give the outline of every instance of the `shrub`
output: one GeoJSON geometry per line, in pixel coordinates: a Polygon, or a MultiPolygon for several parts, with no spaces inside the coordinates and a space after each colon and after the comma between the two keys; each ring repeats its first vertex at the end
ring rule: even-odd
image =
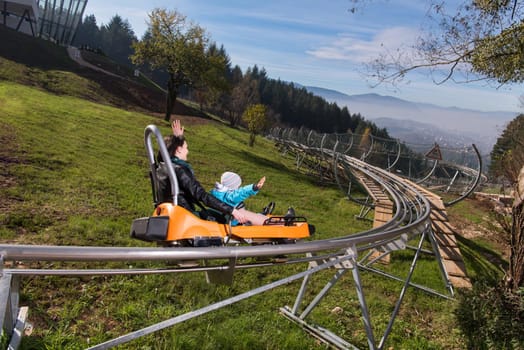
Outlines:
{"type": "Polygon", "coordinates": [[[514,292],[506,290],[502,282],[497,285],[490,285],[478,282],[471,290],[461,292],[458,299],[459,305],[455,312],[458,322],[467,340],[468,349],[524,349],[524,309],[524,288],[514,292]]]}

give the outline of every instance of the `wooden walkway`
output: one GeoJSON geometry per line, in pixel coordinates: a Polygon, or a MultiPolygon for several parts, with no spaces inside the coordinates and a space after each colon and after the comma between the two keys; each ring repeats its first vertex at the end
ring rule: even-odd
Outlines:
{"type": "Polygon", "coordinates": [[[471,282],[467,276],[466,269],[457,241],[455,234],[456,230],[449,221],[445,207],[442,198],[420,186],[413,184],[422,192],[430,202],[432,208],[430,216],[432,227],[444,268],[452,285],[458,288],[472,288],[471,282]]]}
{"type": "MultiPolygon", "coordinates": [[[[430,216],[432,229],[438,248],[443,266],[448,276],[449,281],[455,288],[471,288],[471,282],[467,276],[465,266],[455,235],[456,231],[448,219],[447,213],[442,198],[420,186],[412,182],[409,184],[418,188],[426,197],[430,202],[432,207],[430,216]]],[[[392,219],[393,211],[393,203],[380,187],[375,182],[359,173],[355,175],[364,188],[368,191],[369,196],[373,199],[375,207],[373,226],[375,228],[383,225],[387,222],[392,219]]],[[[390,255],[388,254],[379,260],[384,263],[389,262],[390,255]]],[[[372,255],[375,257],[382,253],[378,251],[372,255]]]]}

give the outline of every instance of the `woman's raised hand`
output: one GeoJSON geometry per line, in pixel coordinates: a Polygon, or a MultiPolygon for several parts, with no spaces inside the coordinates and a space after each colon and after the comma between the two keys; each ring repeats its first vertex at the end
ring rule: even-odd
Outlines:
{"type": "Polygon", "coordinates": [[[174,136],[182,136],[184,132],[184,128],[181,124],[180,120],[174,120],[172,124],[172,131],[174,136]]]}

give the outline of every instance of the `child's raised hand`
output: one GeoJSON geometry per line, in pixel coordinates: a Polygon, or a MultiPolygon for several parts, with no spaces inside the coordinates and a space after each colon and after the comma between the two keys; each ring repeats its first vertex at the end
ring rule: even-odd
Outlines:
{"type": "Polygon", "coordinates": [[[264,177],[262,177],[259,181],[256,186],[258,190],[260,190],[264,184],[266,179],[265,175],[264,177]]]}

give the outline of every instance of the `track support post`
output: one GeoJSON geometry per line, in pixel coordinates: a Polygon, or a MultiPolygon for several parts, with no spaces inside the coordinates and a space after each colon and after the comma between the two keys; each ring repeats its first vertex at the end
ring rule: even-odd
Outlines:
{"type": "Polygon", "coordinates": [[[20,276],[14,276],[8,273],[2,273],[0,280],[0,327],[1,335],[9,340],[8,350],[16,350],[20,344],[26,326],[26,322],[28,311],[28,307],[19,307],[19,298],[20,276]]]}
{"type": "MultiPolygon", "coordinates": [[[[307,285],[312,275],[308,275],[304,278],[296,299],[293,308],[285,307],[281,308],[281,312],[285,317],[298,324],[309,333],[318,339],[339,349],[356,349],[358,348],[342,339],[327,329],[308,323],[306,318],[336,284],[345,274],[348,270],[352,270],[353,277],[359,302],[368,341],[369,349],[376,350],[376,346],[369,313],[358,268],[357,257],[357,248],[354,245],[346,250],[344,254],[329,258],[332,262],[336,262],[333,266],[336,270],[335,274],[331,279],[304,309],[301,313],[299,310],[300,305],[303,301],[307,285]]],[[[314,268],[323,262],[315,261],[310,263],[309,270],[314,268]]]]}

